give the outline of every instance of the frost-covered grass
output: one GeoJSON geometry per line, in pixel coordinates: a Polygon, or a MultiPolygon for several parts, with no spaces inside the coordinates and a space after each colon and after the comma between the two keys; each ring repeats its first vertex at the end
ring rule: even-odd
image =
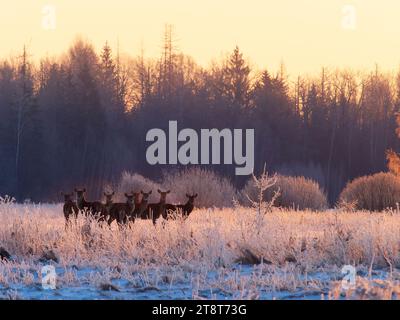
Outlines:
{"type": "Polygon", "coordinates": [[[2,203],[0,207],[0,245],[12,255],[12,260],[0,262],[0,297],[11,299],[17,298],[64,299],[202,299],[275,299],[395,298],[399,290],[400,268],[400,213],[394,212],[381,213],[330,211],[323,212],[276,210],[260,218],[253,210],[245,208],[205,210],[195,210],[186,221],[179,219],[158,222],[156,228],[148,221],[138,221],[122,229],[115,225],[109,227],[82,217],[66,229],[61,205],[23,205],[2,203]],[[57,290],[43,290],[41,284],[41,267],[46,264],[55,264],[57,275],[57,290]],[[341,270],[344,265],[356,266],[358,288],[345,292],[341,288],[341,270]],[[43,254],[53,250],[59,262],[43,261],[43,254]]]}

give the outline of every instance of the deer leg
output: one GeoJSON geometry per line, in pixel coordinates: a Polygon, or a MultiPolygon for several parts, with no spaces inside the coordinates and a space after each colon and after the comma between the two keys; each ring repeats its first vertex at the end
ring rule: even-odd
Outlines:
{"type": "Polygon", "coordinates": [[[126,217],[123,211],[120,211],[118,214],[117,223],[118,221],[119,226],[122,226],[123,223],[124,225],[126,217]]]}
{"type": "Polygon", "coordinates": [[[67,216],[64,218],[66,219],[65,224],[65,230],[67,230],[69,226],[69,220],[67,216]]]}

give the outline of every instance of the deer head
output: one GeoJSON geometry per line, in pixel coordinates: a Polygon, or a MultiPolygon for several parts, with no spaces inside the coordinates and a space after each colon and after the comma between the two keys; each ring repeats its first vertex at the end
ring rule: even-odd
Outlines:
{"type": "Polygon", "coordinates": [[[86,191],[86,188],[75,188],[74,191],[76,192],[78,200],[79,199],[83,199],[85,195],[86,191]]]}
{"type": "Polygon", "coordinates": [[[73,193],[65,193],[61,192],[61,194],[64,198],[64,202],[67,203],[72,202],[73,193]]]}
{"type": "Polygon", "coordinates": [[[142,202],[148,202],[148,200],[152,192],[152,190],[151,190],[148,192],[147,193],[142,191],[141,189],[142,198],[142,202]]]}
{"type": "Polygon", "coordinates": [[[188,197],[188,202],[192,204],[194,203],[194,199],[199,195],[197,193],[193,195],[186,194],[187,199],[188,197]]]}
{"type": "Polygon", "coordinates": [[[110,193],[104,192],[104,195],[106,199],[106,205],[109,205],[113,203],[113,197],[115,194],[115,192],[110,193]]]}
{"type": "Polygon", "coordinates": [[[133,193],[127,194],[129,193],[126,193],[124,194],[127,200],[126,202],[129,204],[133,204],[134,203],[134,199],[135,195],[133,193]]]}
{"type": "Polygon", "coordinates": [[[157,190],[159,194],[160,192],[160,203],[165,203],[166,201],[166,197],[168,193],[169,195],[170,191],[170,190],[164,192],[159,189],[157,190]]]}

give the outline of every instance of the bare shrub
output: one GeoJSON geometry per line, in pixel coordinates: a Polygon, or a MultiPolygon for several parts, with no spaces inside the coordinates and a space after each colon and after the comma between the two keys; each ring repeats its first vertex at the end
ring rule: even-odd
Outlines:
{"type": "Polygon", "coordinates": [[[268,189],[272,187],[276,184],[278,179],[277,174],[270,176],[266,170],[265,164],[262,174],[257,178],[253,173],[252,175],[253,183],[258,192],[257,199],[252,198],[246,193],[247,200],[248,199],[252,206],[256,210],[258,214],[264,214],[271,211],[277,198],[279,197],[280,193],[279,187],[274,193],[272,197],[268,202],[264,201],[264,194],[268,189]]]}
{"type": "Polygon", "coordinates": [[[348,203],[356,201],[356,205],[357,209],[361,209],[373,211],[381,211],[388,208],[396,208],[396,204],[400,201],[400,179],[391,173],[385,173],[381,172],[376,174],[357,178],[347,184],[339,197],[339,201],[344,201],[348,203]]]}
{"type": "Polygon", "coordinates": [[[115,193],[116,193],[115,198],[117,201],[124,202],[125,200],[124,193],[132,191],[136,192],[140,192],[142,189],[145,193],[151,190],[153,191],[150,197],[150,202],[155,202],[159,200],[159,196],[156,190],[161,188],[160,184],[157,183],[141,175],[136,173],[131,173],[126,171],[122,173],[121,178],[119,182],[116,186],[112,187],[109,186],[105,189],[114,189],[115,193]]]}
{"type": "MultiPolygon", "coordinates": [[[[278,179],[276,174],[270,176],[266,169],[265,164],[263,171],[259,177],[256,177],[253,172],[252,177],[254,185],[257,189],[257,198],[251,198],[247,193],[246,196],[252,207],[256,212],[256,219],[254,220],[255,224],[253,229],[259,234],[264,226],[265,220],[264,218],[266,213],[271,212],[275,202],[280,193],[279,187],[273,194],[272,198],[268,201],[264,201],[264,193],[275,185],[278,179]]],[[[236,205],[236,200],[234,201],[235,205],[236,205]]]]}
{"type": "Polygon", "coordinates": [[[226,178],[222,177],[215,173],[198,167],[196,167],[173,173],[165,173],[162,186],[167,189],[171,189],[176,196],[178,201],[182,203],[186,202],[186,193],[198,193],[198,197],[196,199],[196,207],[231,207],[233,199],[235,198],[237,193],[236,190],[230,181],[226,178]]]}
{"type": "MultiPolygon", "coordinates": [[[[273,187],[268,189],[264,194],[264,201],[268,202],[275,198],[275,205],[278,206],[288,208],[293,208],[299,210],[309,209],[314,210],[319,210],[326,209],[328,206],[326,196],[315,181],[302,177],[290,177],[279,175],[277,175],[277,180],[273,187]],[[274,194],[279,190],[279,195],[274,194]]],[[[253,199],[257,197],[258,189],[253,179],[250,179],[246,184],[241,193],[241,201],[245,206],[250,204],[247,198],[247,195],[253,199]]]]}
{"type": "Polygon", "coordinates": [[[0,204],[12,204],[16,202],[15,200],[16,199],[7,195],[3,196],[5,197],[0,196],[0,204]]]}
{"type": "Polygon", "coordinates": [[[349,212],[355,212],[357,209],[357,200],[355,200],[348,202],[342,199],[338,201],[335,207],[337,210],[349,212]]]}
{"type": "Polygon", "coordinates": [[[317,182],[319,185],[323,186],[327,184],[326,178],[323,167],[319,164],[315,164],[311,162],[309,163],[290,163],[282,164],[276,168],[276,172],[281,175],[284,176],[300,177],[302,176],[317,182]]]}

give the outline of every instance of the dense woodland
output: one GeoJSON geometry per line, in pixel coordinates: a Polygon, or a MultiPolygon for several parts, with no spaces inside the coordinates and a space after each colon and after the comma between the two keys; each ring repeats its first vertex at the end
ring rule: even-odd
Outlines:
{"type": "MultiPolygon", "coordinates": [[[[203,69],[192,59],[174,48],[171,33],[167,30],[159,59],[149,59],[141,55],[134,57],[121,56],[107,44],[98,53],[88,41],[77,39],[65,54],[57,58],[45,58],[35,64],[27,48],[22,50],[20,55],[0,61],[0,195],[9,194],[20,200],[48,201],[59,199],[59,190],[67,190],[76,185],[85,185],[94,196],[99,196],[102,186],[118,179],[124,170],[134,171],[154,179],[160,177],[163,171],[181,169],[176,166],[151,166],[146,163],[145,152],[149,143],[145,141],[146,132],[153,127],[167,129],[169,120],[177,120],[179,128],[255,128],[255,169],[260,172],[265,162],[270,170],[292,175],[302,175],[314,178],[319,182],[333,202],[347,181],[358,176],[386,169],[385,149],[399,150],[399,142],[395,133],[396,126],[395,115],[400,105],[400,76],[396,74],[382,74],[378,68],[370,72],[321,69],[320,75],[289,79],[284,68],[275,74],[267,70],[254,70],[237,47],[225,58],[203,69]]],[[[246,182],[246,177],[234,176],[234,166],[214,165],[211,169],[231,178],[238,188],[246,182]]]]}

